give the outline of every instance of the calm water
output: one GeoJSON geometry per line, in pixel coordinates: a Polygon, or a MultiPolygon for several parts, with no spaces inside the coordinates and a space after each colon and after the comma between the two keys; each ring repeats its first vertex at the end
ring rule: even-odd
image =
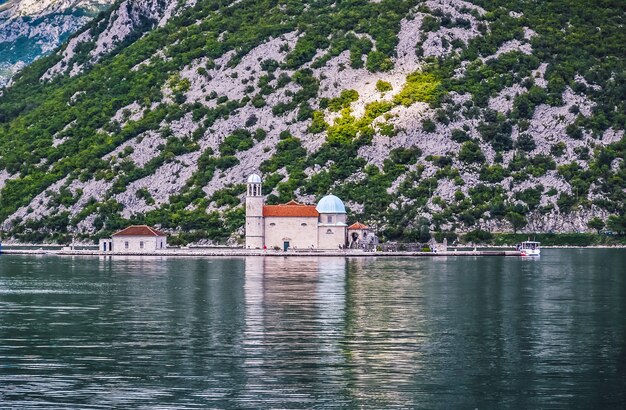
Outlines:
{"type": "Polygon", "coordinates": [[[0,255],[0,407],[81,408],[139,407],[150,408],[325,408],[329,407],[512,408],[623,408],[626,403],[626,250],[546,250],[539,260],[510,258],[371,259],[313,258],[235,258],[231,259],[38,257],[0,255]]]}

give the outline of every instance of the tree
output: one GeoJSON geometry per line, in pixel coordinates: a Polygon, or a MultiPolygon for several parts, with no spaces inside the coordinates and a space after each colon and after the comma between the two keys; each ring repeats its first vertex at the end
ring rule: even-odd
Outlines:
{"type": "Polygon", "coordinates": [[[607,224],[607,228],[614,232],[618,233],[620,236],[626,232],[626,216],[612,215],[608,217],[607,224]]]}
{"type": "Polygon", "coordinates": [[[587,226],[591,229],[595,229],[599,235],[601,230],[605,227],[605,222],[601,219],[598,217],[594,217],[588,221],[587,226]]]}
{"type": "Polygon", "coordinates": [[[479,229],[475,229],[477,230],[469,231],[464,237],[464,242],[467,243],[481,243],[479,244],[490,243],[493,239],[493,234],[489,232],[479,229]]]}
{"type": "Polygon", "coordinates": [[[533,151],[536,147],[536,144],[531,136],[527,134],[523,134],[519,136],[519,137],[516,144],[517,148],[524,151],[529,152],[533,151]]]}
{"type": "Polygon", "coordinates": [[[393,68],[393,62],[388,56],[383,53],[379,51],[371,51],[367,56],[367,60],[366,65],[367,69],[372,72],[388,71],[393,68]]]}
{"type": "Polygon", "coordinates": [[[432,133],[436,131],[436,124],[429,118],[425,118],[427,119],[422,120],[422,127],[424,131],[428,133],[432,133]]]}
{"type": "Polygon", "coordinates": [[[469,164],[470,163],[479,163],[484,161],[485,157],[481,150],[479,145],[473,141],[467,141],[462,144],[458,157],[459,160],[469,164]]]}
{"type": "Polygon", "coordinates": [[[509,212],[505,217],[508,222],[511,223],[514,233],[517,233],[517,231],[527,225],[527,221],[524,217],[524,216],[519,213],[515,212],[509,212]]]}

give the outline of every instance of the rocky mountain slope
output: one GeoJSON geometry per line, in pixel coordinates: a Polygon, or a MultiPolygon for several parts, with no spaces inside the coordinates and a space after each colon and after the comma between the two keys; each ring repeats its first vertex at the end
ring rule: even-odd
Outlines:
{"type": "Polygon", "coordinates": [[[0,218],[6,234],[22,240],[67,240],[68,236],[99,237],[130,223],[149,223],[179,235],[180,241],[237,239],[242,234],[244,179],[251,172],[262,172],[269,203],[290,200],[312,201],[331,191],[345,200],[353,217],[372,224],[384,238],[418,240],[435,231],[438,236],[481,231],[586,231],[590,220],[623,231],[626,177],[624,128],[626,124],[626,67],[623,52],[625,7],[606,0],[590,6],[582,0],[531,3],[448,0],[318,1],[125,0],[77,34],[55,54],[37,62],[19,74],[0,100],[0,218]]]}
{"type": "Polygon", "coordinates": [[[50,53],[71,35],[86,24],[93,18],[113,4],[114,0],[9,0],[0,2],[0,85],[5,84],[14,74],[37,58],[50,53]]]}

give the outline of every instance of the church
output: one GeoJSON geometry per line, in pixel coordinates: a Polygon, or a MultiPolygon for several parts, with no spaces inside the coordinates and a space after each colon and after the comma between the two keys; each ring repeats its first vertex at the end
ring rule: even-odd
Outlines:
{"type": "Polygon", "coordinates": [[[246,223],[245,228],[246,248],[253,249],[279,249],[283,250],[302,249],[338,250],[348,247],[348,237],[351,243],[361,235],[368,235],[362,224],[355,224],[349,227],[346,222],[347,218],[345,207],[342,201],[336,195],[328,195],[322,198],[316,206],[303,204],[293,201],[278,205],[265,205],[265,201],[262,191],[262,180],[259,175],[253,174],[247,178],[246,211],[246,223]]]}

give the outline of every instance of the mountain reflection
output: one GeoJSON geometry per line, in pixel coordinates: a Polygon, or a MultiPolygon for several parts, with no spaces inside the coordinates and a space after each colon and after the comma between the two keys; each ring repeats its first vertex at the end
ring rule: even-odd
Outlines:
{"type": "Polygon", "coordinates": [[[379,408],[501,408],[623,408],[625,403],[626,309],[625,254],[620,250],[547,250],[540,260],[513,258],[346,258],[304,257],[186,258],[166,257],[88,258],[32,257],[8,255],[0,256],[0,403],[10,408],[310,408],[314,407],[379,408]]]}

